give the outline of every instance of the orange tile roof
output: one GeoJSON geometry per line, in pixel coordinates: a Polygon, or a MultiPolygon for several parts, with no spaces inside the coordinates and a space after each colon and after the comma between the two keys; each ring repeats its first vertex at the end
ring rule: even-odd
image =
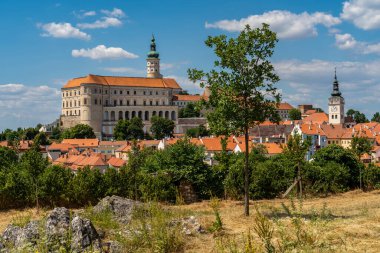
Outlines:
{"type": "Polygon", "coordinates": [[[117,168],[121,167],[126,164],[126,163],[127,162],[122,159],[114,157],[112,157],[108,160],[108,164],[114,167],[118,167],[117,168]]]}
{"type": "Polygon", "coordinates": [[[300,126],[302,133],[310,135],[325,135],[324,131],[322,129],[320,124],[319,124],[303,123],[305,124],[301,124],[300,126]]]}
{"type": "Polygon", "coordinates": [[[308,116],[301,121],[305,122],[309,122],[322,124],[324,123],[328,123],[328,115],[325,113],[321,112],[319,113],[314,113],[308,116]]]}
{"type": "Polygon", "coordinates": [[[99,144],[99,146],[120,146],[125,145],[129,142],[127,141],[100,141],[99,144]]]}
{"type": "Polygon", "coordinates": [[[74,146],[83,147],[95,147],[99,146],[99,140],[97,139],[63,139],[62,142],[64,144],[70,144],[74,146]]]}
{"type": "Polygon", "coordinates": [[[95,84],[111,86],[117,86],[138,87],[163,88],[180,89],[182,88],[179,85],[174,79],[168,78],[157,78],[135,77],[128,77],[106,76],[94,75],[90,74],[85,77],[75,78],[70,80],[63,88],[71,88],[78,87],[82,84],[95,84]]]}
{"type": "Polygon", "coordinates": [[[285,103],[280,103],[278,107],[278,109],[283,110],[290,110],[294,108],[293,106],[288,103],[284,102],[285,103]]]}
{"type": "Polygon", "coordinates": [[[48,145],[48,150],[50,151],[54,150],[58,150],[62,152],[67,152],[72,149],[76,149],[75,148],[72,144],[68,143],[52,143],[49,147],[48,145]]]}
{"type": "Polygon", "coordinates": [[[316,111],[318,110],[312,109],[311,110],[307,110],[305,113],[306,115],[310,115],[318,112],[316,111]]]}
{"type": "Polygon", "coordinates": [[[283,148],[279,144],[275,143],[261,143],[262,146],[263,144],[266,148],[268,152],[268,154],[279,154],[283,152],[283,148]]]}
{"type": "Polygon", "coordinates": [[[202,98],[202,96],[198,95],[174,95],[173,98],[174,101],[200,101],[202,98]]]}
{"type": "MultiPolygon", "coordinates": [[[[219,137],[211,137],[209,138],[204,138],[200,139],[200,143],[194,143],[198,145],[203,145],[207,151],[222,151],[221,139],[223,138],[219,137]]],[[[228,150],[232,150],[235,148],[236,144],[231,139],[227,141],[227,145],[226,149],[228,150]]]]}
{"type": "Polygon", "coordinates": [[[133,146],[129,143],[127,144],[122,146],[117,149],[116,148],[116,152],[127,152],[131,151],[132,147],[133,146]]]}

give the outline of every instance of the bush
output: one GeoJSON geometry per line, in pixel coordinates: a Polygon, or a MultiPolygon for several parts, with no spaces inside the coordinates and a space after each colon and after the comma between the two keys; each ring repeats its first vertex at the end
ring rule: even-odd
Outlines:
{"type": "Polygon", "coordinates": [[[362,175],[363,179],[363,183],[364,189],[368,190],[379,189],[380,189],[380,167],[371,164],[363,170],[363,174],[362,175]]]}

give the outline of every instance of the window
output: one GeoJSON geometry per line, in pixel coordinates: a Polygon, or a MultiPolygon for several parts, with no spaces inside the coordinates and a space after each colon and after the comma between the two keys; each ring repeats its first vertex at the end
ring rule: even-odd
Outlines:
{"type": "Polygon", "coordinates": [[[84,88],[84,92],[86,95],[87,91],[87,88],[84,88]]]}
{"type": "Polygon", "coordinates": [[[136,93],[138,92],[134,91],[134,95],[136,95],[136,93]]]}
{"type": "Polygon", "coordinates": [[[117,100],[114,100],[114,106],[118,105],[117,104],[117,100]]]}
{"type": "Polygon", "coordinates": [[[74,107],[76,107],[76,99],[74,102],[74,107]]]}
{"type": "Polygon", "coordinates": [[[97,105],[97,99],[95,99],[94,102],[95,105],[97,105]]]}
{"type": "Polygon", "coordinates": [[[108,90],[105,90],[105,94],[108,94],[108,90]]]}
{"type": "Polygon", "coordinates": [[[78,91],[78,95],[80,95],[80,91],[78,91]]]}
{"type": "Polygon", "coordinates": [[[70,96],[72,96],[72,92],[70,90],[70,96]]]}
{"type": "Polygon", "coordinates": [[[95,95],[97,93],[97,89],[95,87],[94,92],[95,95]]]}
{"type": "Polygon", "coordinates": [[[129,100],[127,100],[127,106],[129,106],[130,102],[129,104],[129,100]]]}
{"type": "Polygon", "coordinates": [[[117,91],[115,89],[114,92],[115,96],[117,93],[117,91]]]}
{"type": "Polygon", "coordinates": [[[102,104],[102,100],[100,98],[99,102],[100,106],[102,104]]]}
{"type": "Polygon", "coordinates": [[[70,100],[70,107],[72,107],[72,102],[70,100]]]}
{"type": "Polygon", "coordinates": [[[135,99],[134,102],[135,107],[137,104],[135,99]]]}
{"type": "Polygon", "coordinates": [[[121,99],[119,102],[119,106],[120,104],[122,107],[123,103],[121,99]]]}
{"type": "Polygon", "coordinates": [[[156,103],[157,107],[159,104],[159,102],[157,100],[156,103]]]}
{"type": "Polygon", "coordinates": [[[152,95],[152,91],[150,91],[150,95],[152,95]]]}
{"type": "Polygon", "coordinates": [[[65,106],[64,101],[62,104],[63,109],[65,106]]]}
{"type": "Polygon", "coordinates": [[[146,105],[146,101],[144,99],[143,104],[145,107],[146,105]]]}
{"type": "Polygon", "coordinates": [[[144,90],[143,95],[146,95],[146,92],[144,90]]]}
{"type": "Polygon", "coordinates": [[[108,106],[108,100],[106,100],[106,106],[108,106]]]}
{"type": "Polygon", "coordinates": [[[84,103],[86,106],[87,102],[87,98],[84,98],[84,103]]]}
{"type": "Polygon", "coordinates": [[[150,105],[153,105],[153,101],[150,101],[150,105]]]}
{"type": "Polygon", "coordinates": [[[122,91],[121,89],[119,93],[121,96],[123,92],[122,91]]]}
{"type": "Polygon", "coordinates": [[[74,91],[74,96],[76,96],[76,91],[74,91]]]}
{"type": "Polygon", "coordinates": [[[129,91],[127,91],[127,95],[129,95],[129,91]]]}
{"type": "Polygon", "coordinates": [[[80,106],[80,100],[78,100],[78,106],[80,106]]]}
{"type": "Polygon", "coordinates": [[[156,91],[156,95],[158,95],[158,91],[156,91]]]}
{"type": "Polygon", "coordinates": [[[65,97],[65,95],[66,94],[62,93],[62,97],[65,97]]]}

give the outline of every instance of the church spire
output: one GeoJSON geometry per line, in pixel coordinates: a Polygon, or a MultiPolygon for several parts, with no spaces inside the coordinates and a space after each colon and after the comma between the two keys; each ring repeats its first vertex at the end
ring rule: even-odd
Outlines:
{"type": "Polygon", "coordinates": [[[147,77],[150,78],[162,78],[162,76],[160,73],[160,63],[159,54],[156,50],[156,45],[154,35],[152,35],[152,37],[150,45],[150,50],[147,55],[147,77]]]}
{"type": "Polygon", "coordinates": [[[333,96],[341,96],[341,92],[339,90],[339,83],[337,79],[336,70],[336,66],[335,69],[335,75],[333,85],[333,90],[331,94],[333,96]]]}
{"type": "Polygon", "coordinates": [[[154,36],[152,33],[152,37],[150,46],[150,50],[147,55],[149,59],[150,58],[159,58],[159,54],[156,50],[156,45],[154,36]]]}

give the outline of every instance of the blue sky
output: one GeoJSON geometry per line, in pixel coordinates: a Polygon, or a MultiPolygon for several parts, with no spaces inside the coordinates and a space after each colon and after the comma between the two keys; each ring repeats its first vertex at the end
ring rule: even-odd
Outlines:
{"type": "Polygon", "coordinates": [[[353,108],[366,113],[369,118],[379,110],[380,82],[380,35],[380,0],[319,1],[315,0],[229,0],[155,1],[101,0],[83,1],[75,0],[57,1],[1,0],[0,5],[1,14],[0,21],[0,129],[33,126],[39,123],[49,123],[60,115],[60,88],[69,79],[89,74],[137,76],[145,76],[145,59],[152,33],[156,36],[164,76],[175,77],[182,87],[193,93],[202,92],[198,86],[188,81],[186,72],[188,68],[211,69],[214,58],[212,51],[203,44],[208,35],[224,34],[235,37],[246,23],[256,27],[263,22],[269,23],[280,39],[272,60],[281,79],[277,86],[282,92],[284,101],[296,106],[303,103],[310,103],[327,110],[327,99],[332,89],[333,73],[336,65],[343,95],[346,100],[346,109],[353,108]]]}

